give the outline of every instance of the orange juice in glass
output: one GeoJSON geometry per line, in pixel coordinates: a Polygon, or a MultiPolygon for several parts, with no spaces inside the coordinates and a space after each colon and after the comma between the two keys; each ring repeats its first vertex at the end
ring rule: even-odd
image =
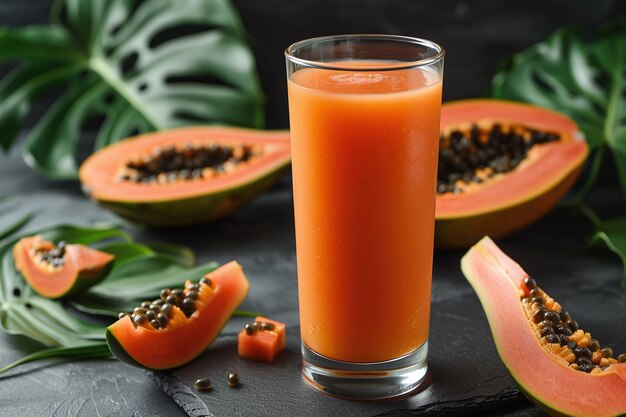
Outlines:
{"type": "Polygon", "coordinates": [[[304,376],[317,388],[342,397],[374,399],[401,395],[417,387],[425,377],[430,304],[436,183],[443,66],[443,50],[431,41],[392,35],[341,35],[301,41],[286,50],[293,167],[299,300],[304,376]]]}

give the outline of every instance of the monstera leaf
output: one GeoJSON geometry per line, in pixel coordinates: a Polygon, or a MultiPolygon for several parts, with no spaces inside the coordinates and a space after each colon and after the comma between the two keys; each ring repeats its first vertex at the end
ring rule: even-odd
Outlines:
{"type": "Polygon", "coordinates": [[[593,41],[588,41],[580,31],[568,28],[557,30],[550,38],[514,56],[510,63],[497,73],[492,82],[492,96],[529,102],[566,113],[575,119],[585,134],[590,147],[595,150],[586,181],[570,204],[594,224],[596,230],[591,243],[604,242],[608,248],[619,256],[624,265],[624,278],[622,286],[626,291],[626,217],[605,220],[601,219],[583,202],[588,192],[592,189],[600,170],[605,149],[609,149],[613,155],[622,188],[626,194],[626,17],[599,32],[593,41]]]}
{"type": "MultiPolygon", "coordinates": [[[[590,147],[599,150],[594,157],[599,165],[605,145],[612,151],[622,186],[626,192],[626,20],[622,20],[598,34],[593,41],[587,41],[582,32],[568,28],[558,30],[546,40],[514,56],[509,64],[493,77],[492,96],[528,102],[566,113],[575,119],[585,134],[590,147]]],[[[591,175],[590,182],[595,181],[595,175],[591,175]]]]}
{"type": "Polygon", "coordinates": [[[32,167],[54,179],[75,179],[77,168],[76,148],[87,126],[98,125],[93,147],[100,148],[136,133],[193,124],[222,124],[259,127],[263,124],[263,101],[252,54],[246,43],[246,36],[236,12],[227,0],[57,0],[51,11],[51,24],[14,29],[0,28],[0,62],[12,62],[17,64],[0,82],[0,146],[6,150],[10,148],[34,104],[43,99],[48,108],[28,135],[24,150],[24,158],[32,167]]]}

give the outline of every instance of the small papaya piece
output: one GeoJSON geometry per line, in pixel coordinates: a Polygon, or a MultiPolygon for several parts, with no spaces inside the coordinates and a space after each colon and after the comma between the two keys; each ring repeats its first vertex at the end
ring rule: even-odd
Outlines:
{"type": "Polygon", "coordinates": [[[256,316],[254,323],[247,323],[238,335],[238,353],[240,357],[267,362],[272,362],[278,353],[284,350],[286,338],[286,327],[284,323],[260,316],[256,316]]]}

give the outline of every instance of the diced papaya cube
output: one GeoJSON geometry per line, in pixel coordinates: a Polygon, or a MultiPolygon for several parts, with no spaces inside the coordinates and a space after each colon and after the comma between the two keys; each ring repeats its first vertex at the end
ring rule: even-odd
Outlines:
{"type": "Polygon", "coordinates": [[[240,357],[267,362],[272,362],[277,354],[285,349],[286,331],[285,324],[264,317],[258,316],[253,323],[248,324],[238,335],[238,353],[240,357]]]}

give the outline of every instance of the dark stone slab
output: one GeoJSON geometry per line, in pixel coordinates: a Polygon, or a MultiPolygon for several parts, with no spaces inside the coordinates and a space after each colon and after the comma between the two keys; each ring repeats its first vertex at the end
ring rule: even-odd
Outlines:
{"type": "MultiPolygon", "coordinates": [[[[235,333],[245,324],[245,319],[233,319],[213,347],[192,364],[167,373],[155,373],[152,378],[192,416],[213,415],[285,415],[297,410],[301,416],[384,415],[424,414],[429,415],[462,415],[529,404],[522,397],[497,355],[484,314],[476,296],[460,272],[459,263],[463,251],[435,252],[430,348],[430,384],[424,391],[397,401],[375,402],[357,402],[341,400],[324,395],[310,388],[301,378],[298,331],[297,294],[290,184],[285,182],[230,218],[202,228],[193,236],[186,236],[186,241],[219,261],[237,259],[243,264],[251,282],[251,291],[242,308],[258,311],[288,324],[288,350],[271,366],[237,358],[235,333]],[[193,382],[200,377],[211,377],[216,387],[211,393],[198,393],[193,388],[193,382]],[[232,390],[225,386],[225,376],[232,371],[239,372],[245,382],[240,390],[232,390]]],[[[585,240],[589,227],[582,218],[569,215],[564,211],[557,211],[528,229],[498,243],[540,281],[540,285],[568,308],[581,325],[606,344],[626,350],[626,334],[615,331],[615,323],[622,321],[626,310],[626,293],[620,290],[621,268],[615,257],[598,255],[586,249],[585,240]]]]}

